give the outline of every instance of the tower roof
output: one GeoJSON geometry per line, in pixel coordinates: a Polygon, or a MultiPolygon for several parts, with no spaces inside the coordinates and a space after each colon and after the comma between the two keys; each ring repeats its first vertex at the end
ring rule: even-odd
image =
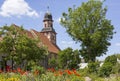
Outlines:
{"type": "Polygon", "coordinates": [[[44,16],[44,20],[42,21],[44,21],[48,20],[53,21],[52,18],[52,14],[50,12],[46,12],[44,16]]]}

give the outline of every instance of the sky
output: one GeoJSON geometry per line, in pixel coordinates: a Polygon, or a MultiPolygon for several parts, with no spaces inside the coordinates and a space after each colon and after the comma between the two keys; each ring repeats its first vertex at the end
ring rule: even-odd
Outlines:
{"type": "MultiPolygon", "coordinates": [[[[19,26],[23,26],[25,28],[23,29],[31,30],[29,29],[34,29],[40,32],[43,27],[43,22],[44,14],[48,11],[47,7],[49,6],[49,10],[51,13],[53,17],[54,23],[54,28],[57,33],[57,44],[62,50],[68,47],[72,47],[74,49],[80,49],[80,44],[75,42],[71,38],[66,32],[65,28],[60,25],[59,20],[61,17],[63,12],[67,12],[69,7],[74,7],[72,6],[76,5],[76,7],[81,6],[81,3],[84,2],[89,1],[87,0],[0,0],[0,27],[1,27],[7,24],[8,25],[15,24],[19,26]]],[[[120,18],[120,0],[106,0],[104,4],[104,6],[107,6],[108,10],[106,16],[107,19],[111,20],[111,24],[114,25],[114,32],[115,30],[116,34],[114,34],[113,39],[109,42],[111,42],[111,46],[109,46],[108,50],[106,55],[99,57],[98,59],[102,60],[109,55],[113,54],[120,53],[120,18]]]]}

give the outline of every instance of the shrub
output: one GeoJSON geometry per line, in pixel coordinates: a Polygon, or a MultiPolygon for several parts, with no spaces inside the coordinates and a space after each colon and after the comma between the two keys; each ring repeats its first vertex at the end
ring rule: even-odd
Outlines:
{"type": "Polygon", "coordinates": [[[111,74],[112,68],[112,64],[109,62],[105,63],[101,66],[103,67],[100,67],[99,72],[99,76],[103,77],[104,76],[109,76],[111,74]]]}
{"type": "Polygon", "coordinates": [[[112,71],[112,73],[117,74],[115,73],[120,73],[120,63],[116,63],[116,64],[117,65],[113,66],[112,71]]]}
{"type": "Polygon", "coordinates": [[[108,62],[112,64],[113,65],[115,65],[117,62],[117,57],[114,55],[110,55],[112,56],[109,56],[106,58],[104,63],[108,63],[108,62]]]}
{"type": "Polygon", "coordinates": [[[51,57],[53,58],[49,59],[49,63],[48,61],[50,67],[53,68],[59,67],[58,66],[58,61],[57,63],[58,59],[57,61],[55,57],[51,57]]]}
{"type": "Polygon", "coordinates": [[[97,73],[99,68],[100,67],[99,62],[92,62],[88,63],[88,72],[91,73],[97,73]]]}

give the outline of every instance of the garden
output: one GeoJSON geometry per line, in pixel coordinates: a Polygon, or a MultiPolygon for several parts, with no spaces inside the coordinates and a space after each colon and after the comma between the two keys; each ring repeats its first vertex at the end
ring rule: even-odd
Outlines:
{"type": "MultiPolygon", "coordinates": [[[[110,73],[111,75],[104,74],[104,76],[97,75],[101,73],[96,74],[95,70],[87,68],[75,70],[75,69],[70,70],[68,69],[64,70],[60,69],[57,70],[53,68],[46,69],[46,70],[43,68],[38,66],[36,69],[29,71],[25,71],[20,68],[18,68],[15,70],[10,70],[6,72],[4,72],[0,71],[0,81],[87,81],[86,78],[87,77],[89,77],[91,80],[88,81],[120,81],[120,73],[112,74],[110,73]]],[[[108,72],[110,71],[108,71],[104,69],[107,73],[108,72]]],[[[103,70],[102,73],[105,73],[103,70]]],[[[94,66],[93,68],[95,69],[94,66]]],[[[90,65],[89,66],[90,68],[90,65]]]]}
{"type": "Polygon", "coordinates": [[[114,55],[108,56],[105,60],[103,64],[103,65],[100,66],[100,61],[92,62],[88,63],[88,66],[82,69],[71,69],[70,67],[66,67],[70,69],[61,68],[57,66],[55,66],[59,68],[50,68],[46,69],[40,66],[35,66],[30,69],[32,70],[23,70],[22,68],[18,68],[13,70],[9,69],[6,71],[4,71],[0,70],[0,81],[120,81],[120,54],[116,54],[114,55]]]}
{"type": "Polygon", "coordinates": [[[102,62],[96,59],[96,57],[99,57],[105,55],[108,50],[108,48],[111,44],[110,41],[113,37],[114,32],[114,28],[110,21],[111,20],[106,19],[106,16],[107,8],[103,6],[103,2],[98,0],[89,0],[88,2],[84,3],[82,3],[80,7],[75,8],[69,8],[67,13],[63,13],[63,17],[62,17],[60,22],[63,27],[65,27],[65,28],[67,32],[72,38],[76,43],[80,43],[80,49],[75,50],[69,47],[63,50],[60,50],[56,57],[54,54],[50,54],[50,53],[45,45],[42,45],[41,41],[39,40],[37,36],[34,36],[37,38],[33,39],[29,38],[21,25],[21,27],[17,27],[14,25],[8,26],[6,25],[0,28],[0,37],[3,37],[0,41],[0,55],[2,59],[0,65],[1,66],[0,73],[0,81],[120,81],[120,54],[114,54],[110,56],[109,56],[102,62]],[[84,61],[84,63],[88,63],[87,67],[80,69],[80,68],[79,64],[82,63],[81,57],[84,61]],[[10,67],[7,66],[7,61],[10,61],[11,63],[10,67]],[[104,63],[101,65],[99,64],[104,63]],[[46,65],[48,66],[43,66],[46,65]]]}

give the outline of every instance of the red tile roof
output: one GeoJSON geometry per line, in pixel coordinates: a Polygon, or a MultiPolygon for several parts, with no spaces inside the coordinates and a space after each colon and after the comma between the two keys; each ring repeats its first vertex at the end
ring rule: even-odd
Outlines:
{"type": "MultiPolygon", "coordinates": [[[[23,33],[24,33],[29,37],[35,39],[37,36],[39,38],[43,45],[47,47],[49,52],[53,53],[58,54],[58,53],[60,50],[58,46],[50,42],[47,37],[43,35],[43,33],[37,31],[32,29],[31,31],[26,30],[25,29],[23,33]]],[[[14,24],[12,24],[16,27],[20,27],[18,26],[14,24]]],[[[2,40],[1,36],[0,38],[0,42],[2,40]]]]}

